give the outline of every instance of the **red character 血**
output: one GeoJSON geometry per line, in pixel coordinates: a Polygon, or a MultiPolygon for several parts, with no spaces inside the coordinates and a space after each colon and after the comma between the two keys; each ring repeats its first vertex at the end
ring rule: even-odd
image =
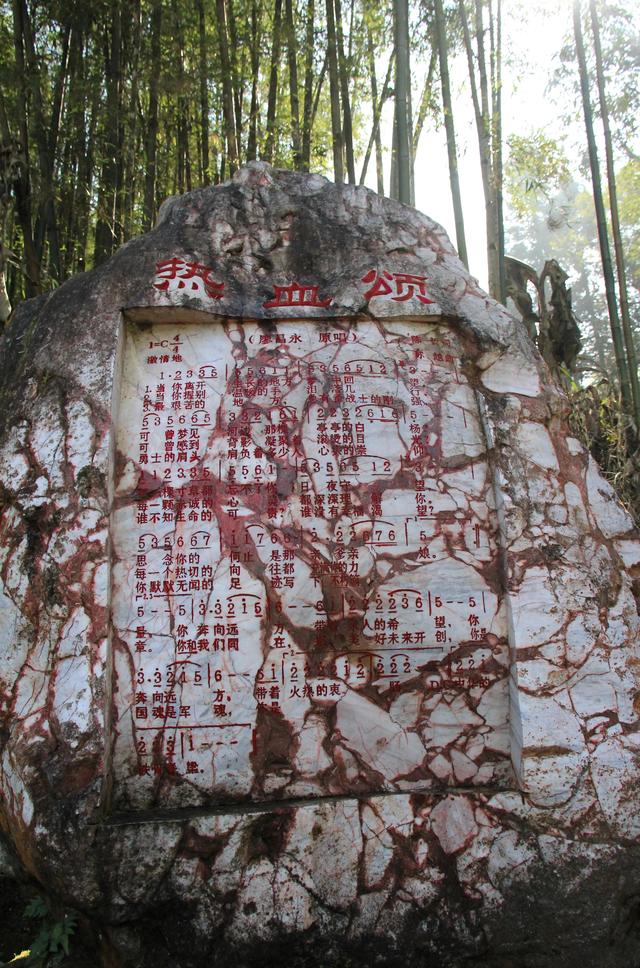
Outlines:
{"type": "Polygon", "coordinates": [[[318,298],[318,285],[301,285],[296,282],[284,286],[274,285],[274,296],[263,304],[264,308],[280,308],[304,306],[326,308],[331,304],[331,298],[323,299],[318,298]]]}

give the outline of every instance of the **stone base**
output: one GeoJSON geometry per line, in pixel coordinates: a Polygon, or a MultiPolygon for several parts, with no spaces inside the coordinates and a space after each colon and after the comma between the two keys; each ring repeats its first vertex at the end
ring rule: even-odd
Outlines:
{"type": "MultiPolygon", "coordinates": [[[[449,794],[446,798],[411,796],[339,801],[253,814],[198,817],[180,823],[121,826],[118,834],[121,896],[115,899],[110,913],[123,923],[106,928],[108,938],[126,968],[253,968],[276,965],[286,968],[411,968],[454,968],[467,964],[492,968],[636,968],[640,963],[640,849],[600,840],[578,841],[551,827],[552,815],[539,810],[533,818],[519,795],[501,793],[494,796],[449,794]],[[139,896],[146,874],[143,857],[156,870],[165,856],[166,874],[153,897],[139,896]],[[135,924],[126,924],[128,903],[145,909],[135,924]]],[[[105,828],[99,838],[112,839],[114,828],[105,828]]]]}

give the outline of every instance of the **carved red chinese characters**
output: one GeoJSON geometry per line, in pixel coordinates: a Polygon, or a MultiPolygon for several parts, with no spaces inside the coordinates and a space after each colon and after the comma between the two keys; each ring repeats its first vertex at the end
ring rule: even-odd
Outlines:
{"type": "Polygon", "coordinates": [[[207,296],[216,300],[222,297],[224,290],[224,283],[214,280],[212,274],[214,270],[210,267],[194,262],[188,262],[176,257],[156,264],[156,272],[154,287],[162,292],[189,289],[197,292],[203,289],[207,296]]]}
{"type": "Polygon", "coordinates": [[[379,273],[372,269],[362,277],[361,281],[370,284],[370,288],[365,292],[364,297],[367,301],[375,297],[389,297],[398,303],[415,298],[424,304],[431,304],[435,301],[429,297],[426,287],[426,277],[418,275],[397,272],[393,273],[385,270],[379,273]]]}
{"type": "Polygon", "coordinates": [[[274,296],[263,304],[265,308],[288,308],[302,306],[308,307],[327,308],[331,303],[331,298],[320,299],[318,295],[318,285],[310,285],[294,282],[287,285],[274,285],[274,296]]]}

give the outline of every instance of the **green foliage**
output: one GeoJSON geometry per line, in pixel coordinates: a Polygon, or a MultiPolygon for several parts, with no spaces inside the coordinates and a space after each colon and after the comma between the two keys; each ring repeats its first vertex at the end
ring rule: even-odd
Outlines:
{"type": "Polygon", "coordinates": [[[626,164],[617,175],[617,186],[622,235],[624,244],[629,281],[636,290],[640,291],[640,159],[634,159],[626,164]]]}
{"type": "Polygon", "coordinates": [[[626,508],[640,528],[640,455],[637,448],[630,418],[624,414],[619,396],[606,377],[602,377],[585,387],[572,380],[568,392],[571,409],[569,421],[573,433],[583,442],[599,465],[605,477],[614,488],[626,508]]]}
{"type": "Polygon", "coordinates": [[[511,208],[519,218],[529,214],[532,204],[539,203],[541,197],[548,200],[551,196],[567,186],[571,179],[569,163],[564,150],[557,140],[550,137],[540,129],[528,136],[512,135],[507,139],[508,157],[505,169],[505,181],[511,208]]]}
{"type": "Polygon", "coordinates": [[[56,916],[48,902],[41,897],[35,897],[27,905],[24,912],[25,918],[36,922],[37,934],[27,950],[7,963],[0,964],[0,968],[6,968],[13,964],[23,968],[57,968],[63,964],[70,951],[70,943],[77,925],[77,916],[72,912],[67,912],[61,917],[56,916]]]}
{"type": "MultiPolygon", "coordinates": [[[[638,72],[640,68],[640,7],[635,0],[619,0],[612,2],[598,0],[597,5],[601,36],[604,67],[606,75],[607,95],[611,117],[613,137],[620,151],[626,154],[640,131],[640,87],[637,82],[638,72]]],[[[559,64],[553,75],[552,84],[559,92],[566,107],[564,121],[573,121],[579,114],[579,83],[575,65],[575,42],[572,34],[566,40],[560,52],[559,64]]],[[[586,52],[590,77],[595,78],[592,46],[590,39],[591,30],[587,13],[588,3],[583,3],[586,52]]],[[[594,80],[592,94],[594,113],[598,115],[597,99],[594,80]]]]}

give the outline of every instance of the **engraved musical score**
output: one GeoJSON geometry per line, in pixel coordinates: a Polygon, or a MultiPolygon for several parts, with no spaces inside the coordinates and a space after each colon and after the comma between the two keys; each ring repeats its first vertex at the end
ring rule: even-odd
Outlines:
{"type": "Polygon", "coordinates": [[[506,709],[506,629],[501,597],[490,473],[475,394],[466,377],[460,344],[453,330],[436,321],[335,322],[287,320],[272,324],[188,321],[127,325],[116,439],[112,586],[115,802],[122,806],[172,806],[386,789],[415,789],[447,777],[440,761],[455,754],[468,758],[470,783],[498,777],[505,751],[490,735],[506,709]]]}

